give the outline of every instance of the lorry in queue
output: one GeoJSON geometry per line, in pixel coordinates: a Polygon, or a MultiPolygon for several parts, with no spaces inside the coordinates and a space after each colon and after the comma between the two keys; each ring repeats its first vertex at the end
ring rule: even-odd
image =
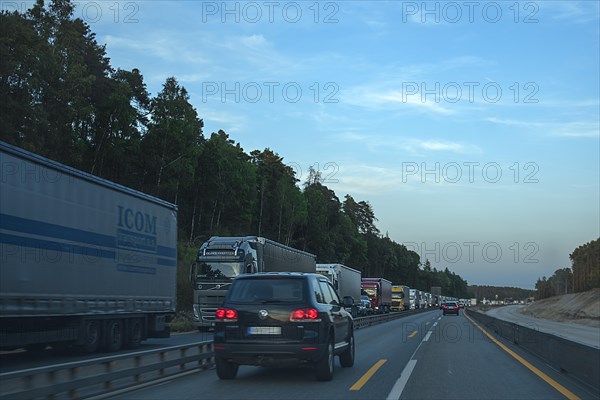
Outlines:
{"type": "Polygon", "coordinates": [[[412,309],[419,309],[423,307],[423,303],[424,301],[422,298],[422,293],[420,290],[414,289],[411,288],[409,293],[410,293],[411,310],[412,309]]]}
{"type": "Polygon", "coordinates": [[[341,299],[348,297],[352,298],[352,305],[348,310],[354,318],[358,316],[361,304],[361,279],[362,275],[360,271],[338,263],[333,263],[331,264],[316,264],[316,272],[327,277],[329,281],[336,290],[341,299]]]}
{"type": "Polygon", "coordinates": [[[367,277],[361,279],[361,286],[362,292],[369,296],[371,303],[371,307],[374,313],[386,313],[391,310],[392,302],[392,282],[384,278],[373,278],[367,277]]]}
{"type": "Polygon", "coordinates": [[[215,322],[215,312],[222,304],[233,279],[241,275],[261,272],[295,272],[316,273],[316,256],[312,254],[284,245],[263,237],[253,236],[225,237],[213,236],[207,241],[203,243],[199,249],[196,260],[192,265],[190,271],[190,282],[193,287],[193,309],[192,322],[200,331],[213,327],[215,322]]]}
{"type": "Polygon", "coordinates": [[[409,309],[409,298],[408,300],[409,287],[404,285],[392,285],[392,302],[391,311],[401,311],[409,309]]]}
{"type": "Polygon", "coordinates": [[[433,306],[433,297],[431,293],[427,292],[425,293],[426,303],[426,308],[434,307],[433,306]]]}
{"type": "Polygon", "coordinates": [[[420,303],[420,308],[427,308],[427,297],[426,292],[422,291],[419,291],[420,303]]]}
{"type": "Polygon", "coordinates": [[[176,311],[177,235],[177,207],[165,201],[83,172],[0,141],[0,350],[24,348],[31,350],[42,350],[48,346],[75,349],[83,352],[116,351],[123,347],[135,348],[146,338],[170,337],[169,321],[176,311]]]}

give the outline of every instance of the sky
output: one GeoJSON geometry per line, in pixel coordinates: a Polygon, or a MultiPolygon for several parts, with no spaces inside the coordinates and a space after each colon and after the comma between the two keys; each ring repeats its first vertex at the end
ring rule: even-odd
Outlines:
{"type": "MultiPolygon", "coordinates": [[[[372,204],[381,233],[419,253],[439,270],[447,267],[471,284],[533,288],[538,278],[551,276],[556,269],[572,266],[568,256],[576,247],[600,237],[600,42],[599,2],[595,1],[256,1],[109,1],[78,1],[75,15],[88,23],[116,69],[139,68],[152,95],[158,94],[167,77],[175,77],[189,92],[191,102],[204,122],[204,136],[222,129],[247,151],[269,148],[278,153],[303,182],[311,165],[342,201],[347,194],[372,204]]],[[[26,6],[24,2],[2,2],[3,9],[26,6]]]]}

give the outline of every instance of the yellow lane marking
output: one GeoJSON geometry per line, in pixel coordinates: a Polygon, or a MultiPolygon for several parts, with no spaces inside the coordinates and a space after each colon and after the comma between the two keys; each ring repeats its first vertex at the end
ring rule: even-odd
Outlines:
{"type": "Polygon", "coordinates": [[[511,350],[491,335],[481,327],[473,320],[467,316],[470,321],[489,338],[500,347],[509,354],[542,379],[547,383],[566,397],[571,400],[580,400],[580,398],[560,384],[545,374],[520,356],[511,350]]]}
{"type": "Polygon", "coordinates": [[[387,359],[381,359],[370,368],[354,385],[350,387],[349,391],[356,391],[360,390],[375,373],[382,365],[386,363],[387,359]]]}
{"type": "Polygon", "coordinates": [[[417,331],[413,331],[409,336],[410,337],[414,337],[418,332],[417,331]]]}

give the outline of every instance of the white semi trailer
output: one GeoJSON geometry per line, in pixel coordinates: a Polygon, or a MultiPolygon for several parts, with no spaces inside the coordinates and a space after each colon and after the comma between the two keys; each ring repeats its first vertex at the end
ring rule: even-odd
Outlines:
{"type": "Polygon", "coordinates": [[[123,346],[136,347],[147,337],[169,337],[168,321],[176,308],[177,222],[177,206],[151,196],[77,170],[0,141],[0,349],[44,349],[47,345],[74,347],[90,353],[100,348],[114,352],[123,346]]]}

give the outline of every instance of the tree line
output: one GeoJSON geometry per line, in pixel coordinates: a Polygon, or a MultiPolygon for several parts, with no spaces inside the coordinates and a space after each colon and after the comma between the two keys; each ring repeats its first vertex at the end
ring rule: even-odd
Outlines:
{"type": "Polygon", "coordinates": [[[299,181],[293,169],[272,149],[246,151],[222,130],[204,136],[204,122],[192,105],[187,90],[173,77],[167,78],[160,92],[154,96],[149,93],[140,69],[124,70],[111,66],[105,47],[96,41],[95,35],[84,21],[73,18],[74,4],[69,0],[55,0],[46,5],[43,0],[37,0],[30,10],[23,12],[0,12],[0,94],[1,98],[0,135],[1,140],[73,167],[174,203],[178,206],[178,226],[179,256],[178,279],[179,307],[187,308],[191,301],[191,292],[186,280],[189,264],[201,243],[213,235],[232,236],[259,235],[316,254],[318,263],[339,262],[362,271],[364,276],[385,277],[393,282],[428,291],[431,286],[441,286],[443,295],[467,297],[467,282],[446,268],[438,270],[427,261],[422,264],[418,254],[380,233],[375,223],[377,219],[370,203],[347,194],[341,199],[325,185],[320,172],[312,169],[304,182],[299,181]]]}
{"type": "Polygon", "coordinates": [[[563,294],[583,292],[595,288],[600,288],[600,238],[577,247],[570,255],[570,259],[572,263],[571,267],[558,269],[549,278],[543,277],[536,282],[537,296],[541,299],[563,294]]]}

